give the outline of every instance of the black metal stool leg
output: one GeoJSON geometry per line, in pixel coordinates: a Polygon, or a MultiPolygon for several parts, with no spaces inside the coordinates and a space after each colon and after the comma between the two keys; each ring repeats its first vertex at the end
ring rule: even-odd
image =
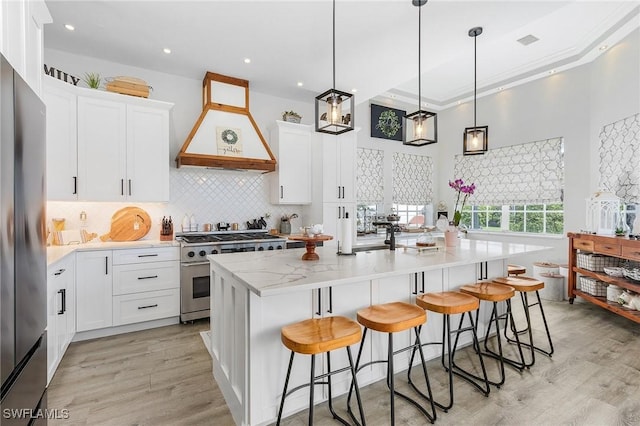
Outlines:
{"type": "Polygon", "coordinates": [[[285,399],[292,366],[293,361],[295,353],[291,350],[291,354],[287,372],[284,385],[284,389],[283,391],[280,405],[277,418],[276,426],[280,425],[284,404],[285,399]]]}
{"type": "Polygon", "coordinates": [[[456,365],[455,362],[455,353],[456,352],[460,334],[465,331],[471,331],[473,340],[472,341],[473,347],[480,347],[477,337],[476,326],[473,320],[473,316],[471,312],[464,312],[461,317],[459,326],[455,333],[456,333],[456,337],[453,349],[453,361],[451,366],[454,374],[463,379],[479,390],[487,397],[490,391],[486,370],[481,352],[477,353],[480,363],[483,375],[482,377],[473,374],[456,365]],[[470,323],[470,327],[463,328],[464,317],[467,313],[468,315],[470,323]],[[484,383],[484,389],[480,384],[476,381],[480,381],[484,383]]]}
{"type": "Polygon", "coordinates": [[[536,291],[536,296],[538,301],[538,305],[540,309],[541,314],[545,328],[550,349],[549,351],[545,351],[541,349],[536,347],[535,349],[544,354],[550,357],[551,357],[554,351],[554,349],[550,334],[549,329],[546,318],[540,298],[539,293],[540,292],[536,291]]]}
{"type": "Polygon", "coordinates": [[[394,381],[394,377],[393,354],[393,334],[388,332],[388,362],[387,375],[388,385],[390,389],[390,400],[391,422],[391,426],[395,426],[395,408],[394,381]]]}
{"type": "Polygon", "coordinates": [[[310,382],[309,417],[309,426],[313,425],[314,403],[314,399],[315,377],[315,354],[311,354],[311,367],[310,382]]]}
{"type": "MultiPolygon", "coordinates": [[[[366,422],[362,403],[358,385],[356,377],[356,369],[355,369],[351,352],[350,347],[346,346],[352,377],[352,385],[355,389],[357,404],[358,404],[359,412],[361,420],[361,426],[366,426],[366,422]]],[[[357,426],[359,423],[354,419],[353,419],[357,426]]]]}
{"type": "MultiPolygon", "coordinates": [[[[365,342],[367,334],[368,328],[364,327],[363,333],[359,348],[355,366],[354,368],[355,372],[359,371],[360,362],[365,342]]],[[[355,379],[351,383],[347,398],[347,409],[349,414],[353,421],[357,423],[355,416],[351,409],[351,403],[350,405],[352,394],[354,389],[355,379]]]]}

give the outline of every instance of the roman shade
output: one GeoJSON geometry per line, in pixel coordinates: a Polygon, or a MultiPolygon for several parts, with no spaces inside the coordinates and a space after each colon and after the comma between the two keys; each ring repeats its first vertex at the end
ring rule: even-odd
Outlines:
{"type": "Polygon", "coordinates": [[[599,167],[600,177],[599,188],[615,193],[624,203],[640,203],[640,113],[609,124],[603,127],[599,135],[600,142],[599,153],[599,167]]]}
{"type": "Polygon", "coordinates": [[[432,201],[433,187],[433,162],[432,157],[395,152],[393,156],[392,169],[393,167],[393,203],[398,204],[421,205],[427,204],[432,201]]]}
{"type": "Polygon", "coordinates": [[[564,154],[562,137],[544,140],[498,148],[493,148],[482,156],[470,156],[456,155],[454,173],[455,179],[463,179],[465,183],[475,183],[477,189],[474,195],[469,201],[475,205],[509,205],[555,203],[562,203],[564,180],[564,154]]]}
{"type": "Polygon", "coordinates": [[[372,204],[383,203],[384,199],[384,187],[383,166],[384,154],[382,150],[361,148],[357,149],[357,202],[361,204],[372,204]]]}

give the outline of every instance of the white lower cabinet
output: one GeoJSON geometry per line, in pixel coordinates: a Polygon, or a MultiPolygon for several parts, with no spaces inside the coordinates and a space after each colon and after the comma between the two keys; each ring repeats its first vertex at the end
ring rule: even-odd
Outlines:
{"type": "Polygon", "coordinates": [[[172,289],[168,290],[163,290],[129,294],[114,296],[113,301],[113,325],[115,326],[159,319],[179,315],[180,304],[179,293],[179,289],[172,289]]]}
{"type": "Polygon", "coordinates": [[[179,247],[159,247],[157,248],[145,248],[83,252],[78,253],[78,269],[77,274],[78,296],[77,331],[87,331],[178,316],[180,309],[179,247]]]}
{"type": "Polygon", "coordinates": [[[47,277],[47,384],[51,380],[65,352],[75,333],[75,259],[75,255],[69,255],[48,267],[47,277]]]}
{"type": "Polygon", "coordinates": [[[77,259],[76,279],[77,287],[77,312],[76,323],[78,332],[93,330],[113,326],[112,312],[113,280],[112,251],[108,250],[93,251],[77,252],[77,259]]]}
{"type": "Polygon", "coordinates": [[[177,316],[180,314],[179,269],[179,247],[163,247],[161,248],[151,248],[120,250],[114,251],[113,310],[113,325],[117,326],[177,316]]]}

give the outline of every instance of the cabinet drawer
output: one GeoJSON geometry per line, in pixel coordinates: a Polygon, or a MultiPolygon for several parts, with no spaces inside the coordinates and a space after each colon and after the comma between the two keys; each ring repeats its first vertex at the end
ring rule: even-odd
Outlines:
{"type": "Polygon", "coordinates": [[[168,289],[179,288],[179,261],[169,261],[167,262],[157,262],[137,264],[117,265],[113,267],[113,296],[118,295],[168,289]]]}
{"type": "Polygon", "coordinates": [[[113,296],[113,326],[142,322],[176,316],[180,315],[180,302],[179,289],[173,289],[169,290],[165,290],[133,294],[113,296]]]}
{"type": "Polygon", "coordinates": [[[594,251],[594,243],[593,241],[583,240],[574,240],[573,243],[574,248],[577,249],[589,251],[594,251]]]}
{"type": "Polygon", "coordinates": [[[156,262],[174,260],[179,260],[179,247],[160,247],[158,248],[145,248],[137,249],[115,250],[113,252],[113,265],[126,264],[141,263],[156,262]]]}
{"type": "Polygon", "coordinates": [[[632,260],[636,261],[640,261],[640,247],[626,246],[622,246],[622,257],[632,260]]]}
{"type": "Polygon", "coordinates": [[[617,256],[621,255],[621,246],[617,244],[597,243],[595,245],[595,252],[599,253],[612,255],[617,256]]]}

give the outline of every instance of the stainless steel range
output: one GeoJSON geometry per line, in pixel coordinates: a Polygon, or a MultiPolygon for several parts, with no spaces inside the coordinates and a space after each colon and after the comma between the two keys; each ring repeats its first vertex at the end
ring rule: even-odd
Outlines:
{"type": "Polygon", "coordinates": [[[286,242],[285,238],[267,233],[267,231],[257,230],[249,231],[225,231],[202,233],[190,233],[176,234],[176,240],[181,242],[181,313],[180,317],[182,322],[191,321],[196,319],[210,317],[210,278],[209,263],[206,259],[207,255],[216,254],[276,250],[281,250],[285,248],[286,242]]]}

